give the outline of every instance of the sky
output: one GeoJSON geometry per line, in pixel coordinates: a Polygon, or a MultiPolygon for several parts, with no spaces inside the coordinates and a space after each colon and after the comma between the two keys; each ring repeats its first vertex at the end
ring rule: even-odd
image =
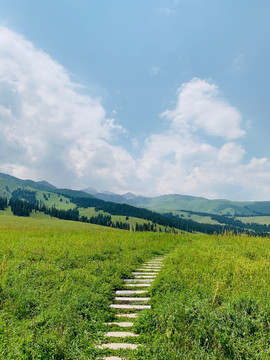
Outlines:
{"type": "Polygon", "coordinates": [[[128,192],[148,196],[174,193],[205,197],[210,199],[223,198],[234,200],[270,200],[270,148],[269,144],[270,124],[269,118],[270,110],[270,45],[269,0],[146,0],[39,0],[0,0],[0,171],[25,179],[46,180],[58,187],[81,189],[89,187],[121,194],[128,192]]]}

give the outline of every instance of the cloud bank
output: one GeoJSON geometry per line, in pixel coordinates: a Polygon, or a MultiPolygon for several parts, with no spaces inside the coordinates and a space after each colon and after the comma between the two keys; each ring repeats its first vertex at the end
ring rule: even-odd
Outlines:
{"type": "Polygon", "coordinates": [[[20,35],[5,27],[0,28],[0,170],[22,178],[45,179],[58,186],[80,188],[89,186],[119,192],[131,191],[147,195],[154,195],[166,193],[178,193],[217,198],[270,200],[270,161],[266,158],[249,158],[239,140],[248,135],[244,129],[245,124],[239,111],[227,102],[216,84],[210,81],[196,78],[184,84],[178,89],[174,108],[165,110],[161,115],[161,119],[166,125],[166,131],[153,133],[145,139],[140,156],[136,158],[122,147],[117,136],[126,131],[114,119],[108,117],[100,99],[93,98],[82,94],[80,87],[72,82],[68,73],[63,67],[20,35]]]}
{"type": "Polygon", "coordinates": [[[107,178],[121,186],[125,174],[117,168],[123,163],[129,163],[134,161],[129,154],[120,147],[111,145],[111,141],[117,134],[125,131],[112,119],[107,117],[99,99],[95,99],[81,94],[79,86],[71,81],[69,75],[64,68],[42,51],[38,50],[21,36],[5,27],[0,27],[0,116],[1,132],[0,136],[1,150],[1,170],[23,178],[48,179],[59,186],[82,186],[87,183],[92,184],[108,185],[107,178]]]}

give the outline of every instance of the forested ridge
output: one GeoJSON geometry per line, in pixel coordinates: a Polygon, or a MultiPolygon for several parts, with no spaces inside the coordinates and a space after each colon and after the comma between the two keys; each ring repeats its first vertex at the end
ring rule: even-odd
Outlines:
{"type": "MultiPolygon", "coordinates": [[[[192,214],[202,216],[206,216],[211,218],[211,219],[216,221],[222,224],[225,224],[231,227],[238,229],[247,229],[247,228],[255,231],[256,232],[266,233],[270,232],[270,225],[254,223],[255,222],[248,223],[244,223],[240,220],[230,215],[218,215],[209,213],[180,210],[181,211],[187,212],[188,214],[192,214]]],[[[175,216],[179,217],[179,214],[175,216]]]]}
{"type": "MultiPolygon", "coordinates": [[[[36,198],[36,192],[31,190],[19,188],[12,192],[12,196],[8,203],[7,198],[0,198],[0,209],[4,209],[9,205],[14,215],[21,216],[29,216],[33,210],[61,219],[85,222],[128,230],[143,231],[161,231],[160,225],[165,227],[165,231],[174,231],[174,229],[190,232],[200,232],[209,234],[229,232],[238,233],[248,233],[252,234],[265,235],[270,232],[270,226],[257,224],[244,224],[239,220],[223,215],[218,215],[188,211],[188,213],[204,216],[208,216],[223,224],[214,224],[200,223],[190,219],[185,219],[171,213],[162,214],[142,208],[135,207],[130,205],[104,201],[93,197],[75,197],[66,193],[64,197],[69,198],[70,202],[76,205],[76,209],[60,209],[53,206],[47,206],[36,198]],[[129,223],[124,221],[112,221],[111,215],[130,217],[137,218],[144,220],[145,224],[137,224],[131,228],[129,223]],[[92,216],[80,216],[78,208],[94,208],[99,214],[92,216]]],[[[59,191],[58,195],[64,195],[59,191]]]]}

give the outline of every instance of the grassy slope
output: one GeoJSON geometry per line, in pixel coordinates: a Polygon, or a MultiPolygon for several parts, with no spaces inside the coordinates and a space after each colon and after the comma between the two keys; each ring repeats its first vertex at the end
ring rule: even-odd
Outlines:
{"type": "Polygon", "coordinates": [[[153,197],[150,201],[146,206],[147,208],[152,209],[156,208],[158,211],[163,212],[177,210],[187,210],[200,212],[217,213],[225,213],[228,211],[231,213],[240,208],[238,203],[230,202],[226,200],[210,200],[202,198],[188,197],[183,197],[179,195],[165,195],[154,198],[153,197]]]}
{"type": "Polygon", "coordinates": [[[165,195],[152,198],[143,198],[142,201],[136,200],[136,206],[143,207],[148,209],[157,211],[162,212],[168,212],[178,210],[186,210],[198,212],[202,212],[218,214],[229,214],[234,215],[235,213],[239,213],[245,215],[255,215],[254,211],[258,211],[265,212],[270,214],[270,202],[260,202],[256,203],[252,202],[235,202],[221,199],[217,200],[210,200],[203,198],[173,194],[171,195],[165,195]]]}
{"type": "Polygon", "coordinates": [[[257,223],[262,225],[267,224],[265,225],[270,225],[270,216],[254,216],[252,217],[237,217],[237,219],[238,219],[244,223],[257,223]]]}
{"type": "Polygon", "coordinates": [[[186,235],[181,242],[167,258],[160,277],[156,280],[152,293],[153,297],[151,312],[141,315],[137,324],[137,330],[143,334],[145,341],[148,345],[145,350],[141,350],[141,359],[156,359],[163,360],[186,359],[270,359],[270,285],[269,281],[270,273],[269,261],[270,255],[270,240],[266,238],[251,238],[244,236],[236,237],[197,235],[186,235]]]}
{"type": "Polygon", "coordinates": [[[115,288],[121,288],[123,278],[131,275],[131,271],[144,261],[158,254],[170,251],[180,239],[178,236],[166,234],[140,233],[133,233],[86,224],[49,218],[45,217],[41,220],[33,218],[20,218],[9,216],[7,212],[0,217],[0,236],[1,240],[0,255],[0,359],[94,359],[102,355],[102,351],[94,349],[94,343],[102,341],[105,328],[102,322],[111,320],[113,316],[109,306],[115,288]]]}
{"type": "MultiPolygon", "coordinates": [[[[210,200],[197,197],[177,195],[166,195],[153,198],[142,198],[142,203],[140,203],[140,197],[137,198],[136,206],[148,208],[149,210],[161,212],[170,212],[177,213],[184,216],[184,218],[190,219],[202,223],[217,224],[219,223],[208,216],[202,216],[193,214],[189,217],[186,212],[177,211],[183,209],[193,211],[222,214],[241,212],[245,215],[254,215],[253,211],[259,211],[270,212],[270,202],[259,202],[255,203],[247,202],[233,202],[225,200],[210,200]]],[[[9,200],[12,193],[16,188],[21,187],[36,192],[37,201],[41,201],[48,207],[54,206],[58,209],[68,210],[73,209],[77,206],[71,202],[67,196],[93,197],[83,192],[66,189],[53,189],[43,184],[36,183],[30,180],[21,180],[5,174],[0,174],[0,196],[6,196],[9,200]],[[6,188],[8,185],[8,191],[6,188]]],[[[252,222],[263,224],[270,224],[267,217],[253,216],[255,217],[248,217],[239,218],[243,223],[252,222]]],[[[131,226],[135,226],[136,222],[140,225],[148,221],[130,217],[130,220],[126,221],[124,217],[116,216],[112,216],[112,221],[122,221],[128,222],[131,226]]],[[[84,209],[80,208],[80,215],[91,216],[99,214],[92,208],[84,209]]],[[[161,227],[163,231],[165,229],[161,227]]]]}
{"type": "MultiPolygon", "coordinates": [[[[18,188],[22,187],[25,189],[36,192],[36,196],[37,200],[48,207],[54,207],[65,210],[72,209],[76,208],[76,205],[70,201],[69,197],[63,196],[66,195],[84,197],[92,197],[92,196],[83,192],[79,191],[75,191],[67,189],[47,189],[50,191],[38,189],[47,188],[41,184],[37,184],[31,181],[25,181],[21,180],[8,176],[2,178],[0,173],[0,195],[4,196],[10,199],[13,191],[18,188]],[[38,188],[28,186],[29,184],[38,188]],[[6,186],[8,186],[9,191],[7,191],[6,186]],[[59,193],[53,192],[55,191],[59,193]]],[[[148,223],[152,224],[152,222],[143,219],[131,217],[127,221],[125,216],[112,216],[112,221],[114,222],[119,221],[128,223],[135,228],[136,223],[143,225],[144,223],[148,223]]],[[[97,213],[93,207],[88,208],[79,208],[80,216],[85,216],[88,218],[92,216],[96,216],[100,213],[111,215],[100,210],[97,213]]],[[[164,226],[159,226],[163,232],[165,230],[164,226]]]]}
{"type": "Polygon", "coordinates": [[[182,218],[185,219],[189,219],[200,223],[211,224],[221,224],[217,221],[210,218],[212,217],[208,216],[202,216],[195,214],[189,214],[188,212],[182,211],[174,211],[173,214],[178,215],[182,218]]]}

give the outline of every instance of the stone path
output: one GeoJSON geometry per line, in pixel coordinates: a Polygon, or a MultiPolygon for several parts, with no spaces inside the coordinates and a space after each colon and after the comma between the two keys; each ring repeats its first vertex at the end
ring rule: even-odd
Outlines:
{"type": "MultiPolygon", "coordinates": [[[[147,295],[149,290],[143,288],[149,288],[160,270],[163,264],[164,257],[158,257],[143,264],[140,268],[133,272],[134,279],[124,279],[124,283],[125,290],[117,290],[115,293],[114,303],[109,306],[115,310],[115,321],[106,323],[108,326],[108,330],[105,334],[105,338],[108,338],[108,342],[96,347],[100,349],[110,349],[112,353],[115,351],[123,349],[133,350],[137,349],[138,344],[126,342],[117,342],[117,339],[121,338],[121,339],[125,338],[130,339],[140,336],[132,332],[132,328],[134,324],[131,319],[137,317],[138,312],[144,309],[150,309],[151,305],[148,304],[150,299],[147,295]],[[109,331],[111,327],[118,327],[120,331],[109,331]],[[121,318],[121,320],[117,322],[117,318],[121,318]],[[128,314],[124,312],[128,310],[128,314]]],[[[111,355],[104,358],[104,360],[120,360],[125,358],[111,355]]]]}

